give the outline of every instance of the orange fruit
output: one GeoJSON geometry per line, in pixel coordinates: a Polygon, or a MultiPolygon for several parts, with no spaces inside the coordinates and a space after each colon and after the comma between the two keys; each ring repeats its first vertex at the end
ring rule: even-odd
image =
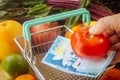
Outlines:
{"type": "Polygon", "coordinates": [[[1,45],[0,50],[0,60],[3,60],[6,56],[11,55],[9,54],[14,52],[17,53],[19,52],[19,50],[15,42],[14,43],[14,38],[18,36],[21,36],[22,34],[22,26],[19,22],[12,20],[7,20],[0,22],[0,47],[1,45]]]}
{"type": "Polygon", "coordinates": [[[15,78],[17,79],[14,80],[37,80],[37,78],[32,74],[25,74],[21,75],[15,78]]]}

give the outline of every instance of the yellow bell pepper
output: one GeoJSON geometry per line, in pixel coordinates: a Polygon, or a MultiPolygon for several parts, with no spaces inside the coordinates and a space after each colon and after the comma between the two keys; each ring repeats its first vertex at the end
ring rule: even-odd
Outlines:
{"type": "Polygon", "coordinates": [[[22,26],[19,22],[12,20],[7,20],[0,22],[0,60],[2,60],[7,56],[12,53],[18,53],[19,51],[18,47],[17,46],[14,41],[14,38],[18,36],[21,36],[22,34],[22,26]]]}
{"type": "MultiPolygon", "coordinates": [[[[73,32],[83,25],[82,23],[79,23],[77,24],[70,29],[73,31],[73,32]]],[[[70,38],[71,38],[72,33],[69,31],[68,31],[65,33],[65,37],[70,38]]],[[[91,27],[91,26],[95,25],[96,21],[91,21],[89,26],[91,27]]],[[[88,26],[87,23],[84,23],[84,26],[88,26]]]]}

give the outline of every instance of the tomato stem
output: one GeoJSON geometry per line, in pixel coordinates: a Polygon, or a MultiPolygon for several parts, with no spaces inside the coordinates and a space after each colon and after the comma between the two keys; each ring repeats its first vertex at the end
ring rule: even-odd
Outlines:
{"type": "Polygon", "coordinates": [[[89,38],[93,38],[95,36],[93,34],[89,33],[88,36],[89,38]]]}

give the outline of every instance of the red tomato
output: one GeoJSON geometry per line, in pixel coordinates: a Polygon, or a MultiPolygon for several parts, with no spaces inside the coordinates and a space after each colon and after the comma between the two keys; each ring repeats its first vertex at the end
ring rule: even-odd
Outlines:
{"type": "Polygon", "coordinates": [[[89,27],[81,27],[73,33],[71,39],[71,44],[72,48],[75,53],[76,54],[80,57],[83,57],[95,59],[99,59],[105,56],[107,53],[110,46],[110,42],[108,37],[101,34],[99,35],[90,36],[90,34],[88,30],[89,30],[89,27]]]}

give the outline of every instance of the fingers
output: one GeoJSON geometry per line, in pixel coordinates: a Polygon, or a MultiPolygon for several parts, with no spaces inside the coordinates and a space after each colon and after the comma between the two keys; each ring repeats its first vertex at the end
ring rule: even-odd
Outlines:
{"type": "Polygon", "coordinates": [[[119,42],[120,42],[120,39],[118,35],[114,34],[115,35],[110,36],[110,41],[111,45],[113,45],[119,42]]]}
{"type": "Polygon", "coordinates": [[[96,25],[90,28],[89,31],[90,33],[95,34],[100,34],[106,31],[106,27],[104,27],[105,25],[103,21],[104,21],[104,18],[101,18],[96,24],[96,25]]]}
{"type": "Polygon", "coordinates": [[[116,52],[116,53],[111,63],[111,65],[114,64],[118,63],[119,61],[120,63],[120,52],[116,52]]]}
{"type": "Polygon", "coordinates": [[[119,42],[115,44],[110,47],[111,50],[120,51],[120,42],[119,42]]]}
{"type": "Polygon", "coordinates": [[[116,29],[116,33],[119,37],[120,39],[120,26],[116,29]]]}
{"type": "Polygon", "coordinates": [[[108,31],[112,32],[113,30],[113,32],[120,31],[120,20],[119,16],[120,18],[120,13],[115,15],[105,17],[100,19],[100,20],[97,21],[96,25],[90,28],[89,31],[90,33],[95,34],[102,34],[104,32],[108,31]]]}

